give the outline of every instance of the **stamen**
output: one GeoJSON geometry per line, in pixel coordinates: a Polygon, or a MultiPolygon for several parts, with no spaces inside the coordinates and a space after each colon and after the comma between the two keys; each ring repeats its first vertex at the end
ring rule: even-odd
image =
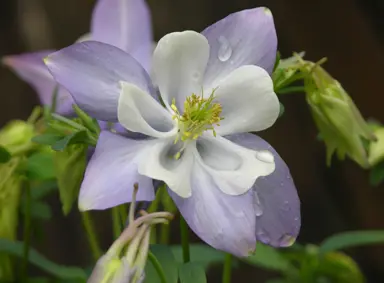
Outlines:
{"type": "MultiPolygon", "coordinates": [[[[182,115],[176,105],[175,99],[173,99],[171,107],[174,112],[172,119],[178,122],[179,131],[174,142],[175,144],[180,141],[185,142],[188,140],[196,140],[206,131],[210,130],[216,138],[216,132],[214,126],[220,126],[220,121],[224,119],[221,117],[222,109],[221,105],[217,102],[213,102],[216,89],[214,89],[208,98],[204,98],[204,94],[203,89],[200,97],[194,93],[191,96],[187,97],[184,103],[184,111],[182,115]]],[[[174,155],[174,159],[179,159],[184,148],[184,145],[179,152],[174,155]]]]}

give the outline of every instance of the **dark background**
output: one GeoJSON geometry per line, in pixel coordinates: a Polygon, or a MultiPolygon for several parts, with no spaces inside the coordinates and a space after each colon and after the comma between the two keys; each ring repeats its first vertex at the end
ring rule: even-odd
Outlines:
{"type": "MultiPolygon", "coordinates": [[[[325,0],[319,1],[297,0],[266,0],[262,1],[240,0],[148,0],[153,16],[154,33],[156,41],[166,33],[187,29],[198,31],[233,12],[259,6],[267,6],[273,11],[279,42],[279,49],[285,57],[291,55],[292,51],[306,51],[306,58],[315,61],[325,56],[329,59],[325,66],[328,71],[340,81],[353,98],[365,117],[373,117],[384,123],[384,94],[383,77],[384,55],[383,51],[384,11],[384,0],[325,0]]],[[[369,185],[368,173],[350,161],[342,162],[334,160],[330,169],[325,166],[325,148],[316,138],[317,133],[304,98],[303,94],[292,94],[280,97],[286,109],[285,115],[272,128],[260,134],[274,146],[289,166],[296,183],[302,203],[302,228],[299,241],[303,243],[319,243],[326,237],[336,232],[358,229],[384,229],[384,186],[374,188],[369,185]]],[[[95,0],[0,0],[0,56],[51,48],[61,48],[71,44],[81,35],[88,32],[91,12],[95,0]]],[[[64,264],[83,264],[89,257],[81,225],[75,212],[66,218],[62,217],[59,200],[55,198],[51,200],[55,207],[55,220],[45,225],[46,238],[44,242],[36,242],[37,248],[51,259],[64,264]]],[[[11,119],[28,117],[32,107],[38,103],[36,95],[31,88],[5,68],[0,67],[0,126],[11,119]]],[[[371,282],[383,282],[384,274],[384,247],[376,246],[362,249],[356,249],[350,252],[361,266],[371,282]]],[[[263,272],[244,267],[235,271],[235,282],[263,282],[263,272]]],[[[103,236],[105,248],[111,243],[109,216],[104,213],[98,213],[97,228],[103,236]]],[[[219,269],[210,273],[210,282],[219,282],[219,269]]],[[[172,240],[177,241],[177,236],[172,240]]]]}

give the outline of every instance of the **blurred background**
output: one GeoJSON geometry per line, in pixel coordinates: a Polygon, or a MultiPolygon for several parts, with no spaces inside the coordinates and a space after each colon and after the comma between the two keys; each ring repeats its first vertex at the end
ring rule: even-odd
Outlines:
{"type": "MultiPolygon", "coordinates": [[[[328,56],[328,62],[323,66],[342,83],[366,118],[373,117],[384,123],[384,103],[383,78],[384,54],[383,50],[384,36],[384,0],[329,0],[317,1],[295,0],[148,0],[153,16],[154,33],[156,41],[168,32],[190,29],[198,31],[233,12],[259,6],[267,6],[273,11],[279,42],[279,49],[284,58],[290,56],[293,51],[306,51],[306,58],[312,62],[328,56]]],[[[334,160],[330,169],[325,165],[325,146],[316,140],[317,132],[303,94],[281,95],[281,101],[285,106],[285,114],[274,126],[261,134],[280,154],[291,169],[302,203],[302,228],[298,242],[303,243],[318,243],[333,233],[348,230],[384,228],[384,186],[373,188],[368,181],[368,173],[350,161],[342,162],[334,160]]],[[[0,0],[0,56],[47,49],[57,49],[70,45],[80,36],[88,32],[94,0],[0,0]]],[[[61,264],[83,265],[89,257],[83,231],[75,212],[65,219],[61,213],[61,206],[58,198],[51,198],[54,207],[54,219],[43,227],[46,234],[44,242],[36,241],[34,246],[49,258],[61,264]]],[[[0,127],[12,119],[26,119],[34,106],[38,104],[37,95],[29,86],[4,67],[0,65],[0,127]]],[[[384,247],[374,246],[351,250],[349,254],[359,263],[370,282],[384,282],[378,278],[384,278],[384,247]]],[[[263,282],[270,274],[244,266],[234,271],[235,282],[263,282]]],[[[97,228],[102,235],[104,248],[111,244],[112,235],[109,214],[97,213],[97,228]]],[[[209,282],[220,282],[220,269],[209,272],[209,282]]],[[[177,221],[175,221],[175,235],[171,241],[178,241],[177,221]]]]}

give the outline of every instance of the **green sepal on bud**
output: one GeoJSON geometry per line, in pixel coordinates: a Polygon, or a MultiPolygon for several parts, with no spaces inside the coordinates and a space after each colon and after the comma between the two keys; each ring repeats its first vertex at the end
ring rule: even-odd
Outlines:
{"type": "Polygon", "coordinates": [[[368,156],[364,144],[365,141],[373,141],[376,139],[371,129],[366,122],[351,98],[338,81],[331,77],[320,65],[322,62],[316,63],[300,60],[300,71],[305,74],[304,81],[307,102],[311,109],[312,115],[320,133],[321,138],[325,142],[327,150],[327,164],[330,165],[332,156],[335,152],[341,161],[347,155],[365,169],[369,167],[368,156]]]}
{"type": "Polygon", "coordinates": [[[0,131],[0,146],[4,147],[11,155],[19,154],[24,153],[28,151],[34,147],[34,144],[30,141],[35,134],[34,126],[33,125],[21,120],[15,120],[10,122],[4,127],[0,131]]]}

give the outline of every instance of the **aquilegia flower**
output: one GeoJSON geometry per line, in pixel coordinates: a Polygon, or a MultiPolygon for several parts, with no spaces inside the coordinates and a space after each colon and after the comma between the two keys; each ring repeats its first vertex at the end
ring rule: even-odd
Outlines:
{"type": "MultiPolygon", "coordinates": [[[[81,38],[80,40],[94,40],[107,43],[116,46],[129,53],[148,71],[150,67],[150,62],[152,50],[152,31],[150,13],[148,8],[144,0],[98,0],[93,12],[91,26],[91,34],[81,38]]],[[[43,62],[43,58],[55,51],[52,50],[45,50],[38,52],[7,56],[3,58],[2,62],[12,68],[20,77],[31,85],[38,94],[40,100],[43,105],[51,105],[53,97],[54,90],[57,84],[46,67],[43,62]]],[[[57,101],[57,112],[66,115],[72,113],[72,109],[73,99],[63,87],[59,87],[57,101]]]]}
{"type": "Polygon", "coordinates": [[[113,122],[119,121],[127,130],[144,134],[149,138],[135,140],[105,131],[101,132],[95,152],[87,168],[79,197],[80,210],[104,209],[131,201],[131,187],[136,181],[141,186],[136,199],[150,202],[154,197],[152,179],[162,180],[167,184],[170,194],[192,230],[213,247],[241,256],[246,256],[255,249],[256,239],[274,246],[287,246],[292,244],[298,233],[300,225],[300,206],[296,191],[287,167],[278,155],[266,142],[254,135],[241,133],[263,130],[271,126],[277,119],[279,112],[279,103],[269,74],[274,66],[277,41],[271,12],[263,7],[235,13],[209,27],[200,34],[192,31],[177,32],[166,35],[158,43],[153,55],[153,79],[158,87],[164,107],[157,101],[158,95],[146,71],[128,54],[110,45],[92,41],[75,44],[50,55],[45,61],[54,78],[67,89],[81,108],[97,119],[113,122]]]}

